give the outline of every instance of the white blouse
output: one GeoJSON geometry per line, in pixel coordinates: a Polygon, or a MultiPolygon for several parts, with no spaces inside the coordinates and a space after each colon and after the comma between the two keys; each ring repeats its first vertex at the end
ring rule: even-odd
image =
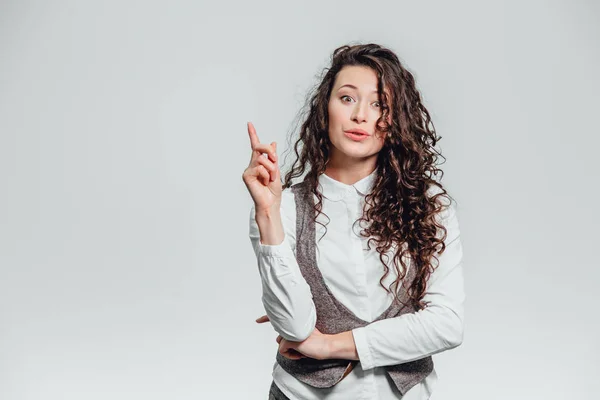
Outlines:
{"type": "MultiPolygon", "coordinates": [[[[455,202],[438,216],[447,230],[444,254],[438,255],[439,264],[430,277],[424,300],[430,302],[426,308],[417,312],[381,320],[352,330],[357,352],[360,360],[350,374],[332,388],[322,389],[312,387],[298,380],[284,370],[275,362],[272,375],[275,383],[286,396],[293,400],[318,399],[338,400],[359,399],[387,399],[422,400],[429,398],[437,379],[436,369],[423,381],[415,386],[403,397],[386,374],[383,366],[412,361],[454,348],[461,344],[463,335],[465,297],[462,264],[462,249],[455,202]]],[[[325,236],[317,244],[317,262],[326,284],[334,296],[359,318],[370,322],[379,315],[391,304],[392,298],[379,284],[385,270],[374,245],[367,251],[367,241],[358,234],[361,228],[357,222],[353,230],[352,225],[360,216],[366,194],[371,190],[376,171],[352,185],[341,183],[324,174],[319,176],[320,189],[323,196],[323,210],[330,219],[325,236]]],[[[281,213],[285,237],[280,245],[265,245],[261,243],[253,205],[251,210],[249,236],[255,252],[263,290],[262,301],[273,328],[284,338],[293,341],[304,341],[315,328],[316,314],[310,288],[302,276],[295,256],[296,214],[295,199],[290,187],[282,192],[281,213]]],[[[396,276],[392,263],[394,246],[386,260],[391,269],[383,283],[387,288],[396,276]]],[[[315,226],[317,239],[323,235],[325,229],[318,222],[315,226]]],[[[318,221],[327,224],[327,218],[320,213],[318,221]]],[[[432,186],[436,193],[440,188],[432,186]]]]}

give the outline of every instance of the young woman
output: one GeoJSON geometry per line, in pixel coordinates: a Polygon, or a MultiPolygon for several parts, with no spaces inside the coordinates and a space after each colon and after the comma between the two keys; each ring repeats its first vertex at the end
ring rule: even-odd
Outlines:
{"type": "Polygon", "coordinates": [[[331,63],[310,101],[309,110],[294,147],[296,158],[282,185],[275,143],[261,144],[252,123],[248,124],[252,153],[250,164],[243,174],[243,180],[253,199],[250,217],[250,238],[257,258],[263,293],[262,300],[267,313],[256,322],[270,322],[279,335],[269,399],[429,399],[437,378],[431,355],[460,346],[463,337],[464,299],[461,245],[455,203],[435,176],[440,171],[436,166],[438,152],[433,148],[439,139],[411,75],[392,51],[376,44],[341,46],[333,52],[331,63]],[[307,172],[302,182],[292,184],[291,180],[307,172]]]}

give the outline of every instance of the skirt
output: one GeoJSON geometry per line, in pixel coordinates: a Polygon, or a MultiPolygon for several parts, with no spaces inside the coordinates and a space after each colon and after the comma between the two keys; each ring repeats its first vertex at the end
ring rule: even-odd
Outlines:
{"type": "Polygon", "coordinates": [[[274,381],[272,381],[269,392],[269,395],[268,400],[290,400],[277,386],[274,381]]]}

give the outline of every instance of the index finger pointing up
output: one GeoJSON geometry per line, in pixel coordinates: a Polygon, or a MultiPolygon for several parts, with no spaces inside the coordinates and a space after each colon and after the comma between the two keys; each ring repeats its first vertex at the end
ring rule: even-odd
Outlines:
{"type": "Polygon", "coordinates": [[[248,127],[248,131],[250,139],[252,149],[254,149],[256,145],[260,144],[256,131],[252,123],[248,121],[247,125],[248,127]]]}

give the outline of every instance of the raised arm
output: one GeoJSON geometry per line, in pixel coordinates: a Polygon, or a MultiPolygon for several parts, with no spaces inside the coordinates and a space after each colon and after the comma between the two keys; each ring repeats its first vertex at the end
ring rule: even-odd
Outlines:
{"type": "Polygon", "coordinates": [[[247,125],[251,148],[251,156],[249,164],[242,174],[242,178],[253,200],[250,216],[250,238],[256,255],[263,288],[262,300],[267,314],[275,330],[283,337],[293,341],[304,340],[314,329],[316,321],[316,312],[309,286],[301,275],[293,252],[294,244],[290,245],[286,237],[291,238],[295,233],[295,224],[291,224],[283,215],[296,215],[285,213],[285,209],[293,204],[289,203],[289,192],[286,203],[282,201],[283,193],[278,160],[276,142],[267,145],[260,142],[253,124],[249,122],[247,125]]]}

